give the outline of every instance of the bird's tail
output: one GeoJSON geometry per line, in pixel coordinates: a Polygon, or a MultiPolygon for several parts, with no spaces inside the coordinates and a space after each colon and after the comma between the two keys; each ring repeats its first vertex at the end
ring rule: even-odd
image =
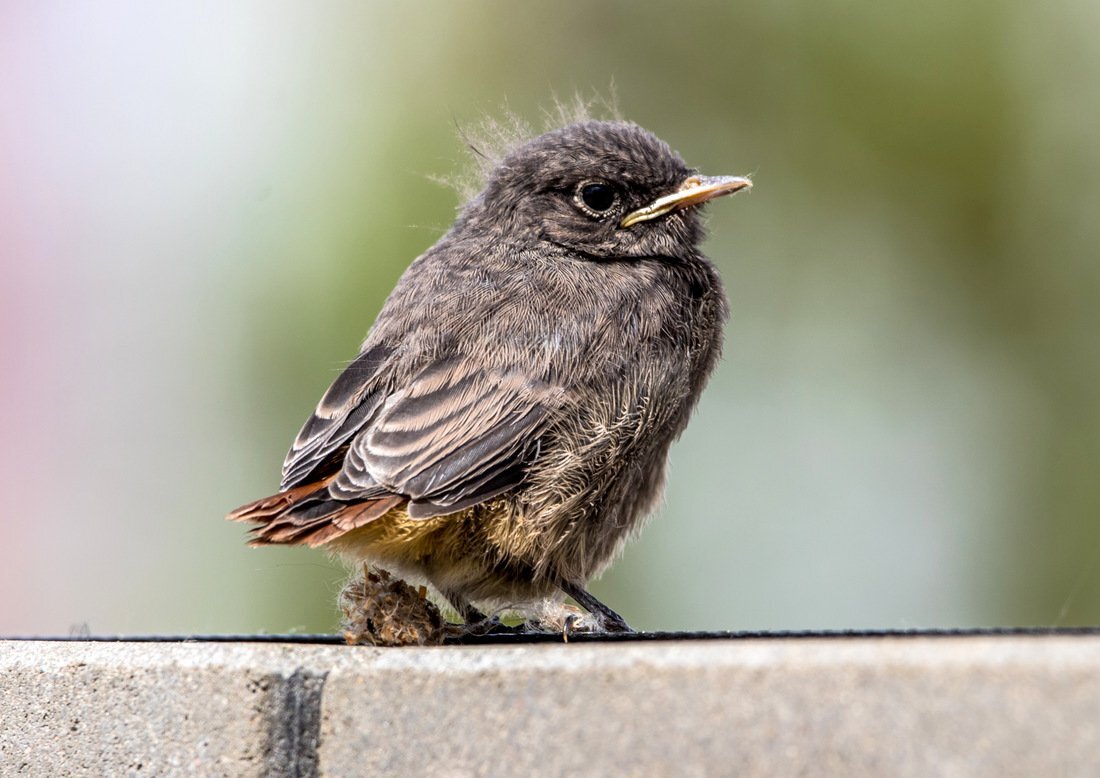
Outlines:
{"type": "Polygon", "coordinates": [[[231,512],[226,518],[231,521],[249,522],[258,525],[252,529],[249,545],[256,546],[274,544],[298,544],[316,547],[381,517],[405,501],[402,496],[390,495],[354,503],[348,503],[332,499],[327,487],[332,478],[299,486],[242,506],[231,512]]]}

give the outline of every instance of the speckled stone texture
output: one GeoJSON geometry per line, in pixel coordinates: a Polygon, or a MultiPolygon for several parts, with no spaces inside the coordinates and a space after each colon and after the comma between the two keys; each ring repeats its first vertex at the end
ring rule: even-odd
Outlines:
{"type": "Polygon", "coordinates": [[[0,642],[0,774],[310,775],[831,775],[974,776],[1095,775],[1100,764],[1100,636],[1079,636],[727,640],[480,647],[388,648],[307,645],[0,642]]]}

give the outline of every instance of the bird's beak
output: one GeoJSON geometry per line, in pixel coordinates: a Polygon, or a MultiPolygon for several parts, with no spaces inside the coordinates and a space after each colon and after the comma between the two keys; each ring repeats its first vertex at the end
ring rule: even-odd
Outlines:
{"type": "Polygon", "coordinates": [[[749,178],[728,176],[710,177],[693,175],[684,180],[677,192],[662,197],[645,206],[626,215],[620,223],[620,227],[625,228],[637,223],[657,218],[674,210],[700,204],[711,199],[753,187],[749,178]]]}

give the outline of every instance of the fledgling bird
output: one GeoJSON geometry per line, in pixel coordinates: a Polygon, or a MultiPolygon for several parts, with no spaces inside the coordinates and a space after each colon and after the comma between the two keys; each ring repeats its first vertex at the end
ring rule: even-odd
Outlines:
{"type": "Polygon", "coordinates": [[[516,147],[489,173],[483,190],[463,206],[452,229],[408,267],[381,310],[359,354],[332,384],[294,442],[283,465],[282,492],[236,509],[228,518],[257,523],[250,543],[322,546],[358,564],[367,562],[429,584],[471,625],[487,622],[484,614],[570,596],[606,631],[630,631],[624,619],[585,590],[588,580],[606,568],[660,498],[669,446],[681,433],[719,356],[728,304],[716,267],[698,250],[703,234],[699,205],[752,186],[746,177],[702,177],[661,140],[632,122],[585,120],[545,134],[516,147]]]}

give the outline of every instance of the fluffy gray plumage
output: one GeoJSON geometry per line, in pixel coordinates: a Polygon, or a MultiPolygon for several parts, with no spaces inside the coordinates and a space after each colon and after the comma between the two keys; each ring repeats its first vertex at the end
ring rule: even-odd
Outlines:
{"type": "Polygon", "coordinates": [[[480,617],[479,607],[511,607],[567,592],[614,630],[626,622],[582,590],[586,581],[606,567],[661,495],[668,448],[682,431],[719,356],[728,305],[718,272],[697,247],[703,236],[698,204],[688,198],[665,213],[623,226],[625,217],[699,182],[695,172],[661,140],[630,122],[585,121],[545,134],[515,149],[491,171],[483,191],[463,207],[452,229],[409,267],[384,305],[357,359],[337,378],[299,434],[286,459],[280,493],[237,510],[230,518],[256,521],[254,542],[322,544],[358,561],[369,561],[430,582],[468,619],[480,617]]]}

